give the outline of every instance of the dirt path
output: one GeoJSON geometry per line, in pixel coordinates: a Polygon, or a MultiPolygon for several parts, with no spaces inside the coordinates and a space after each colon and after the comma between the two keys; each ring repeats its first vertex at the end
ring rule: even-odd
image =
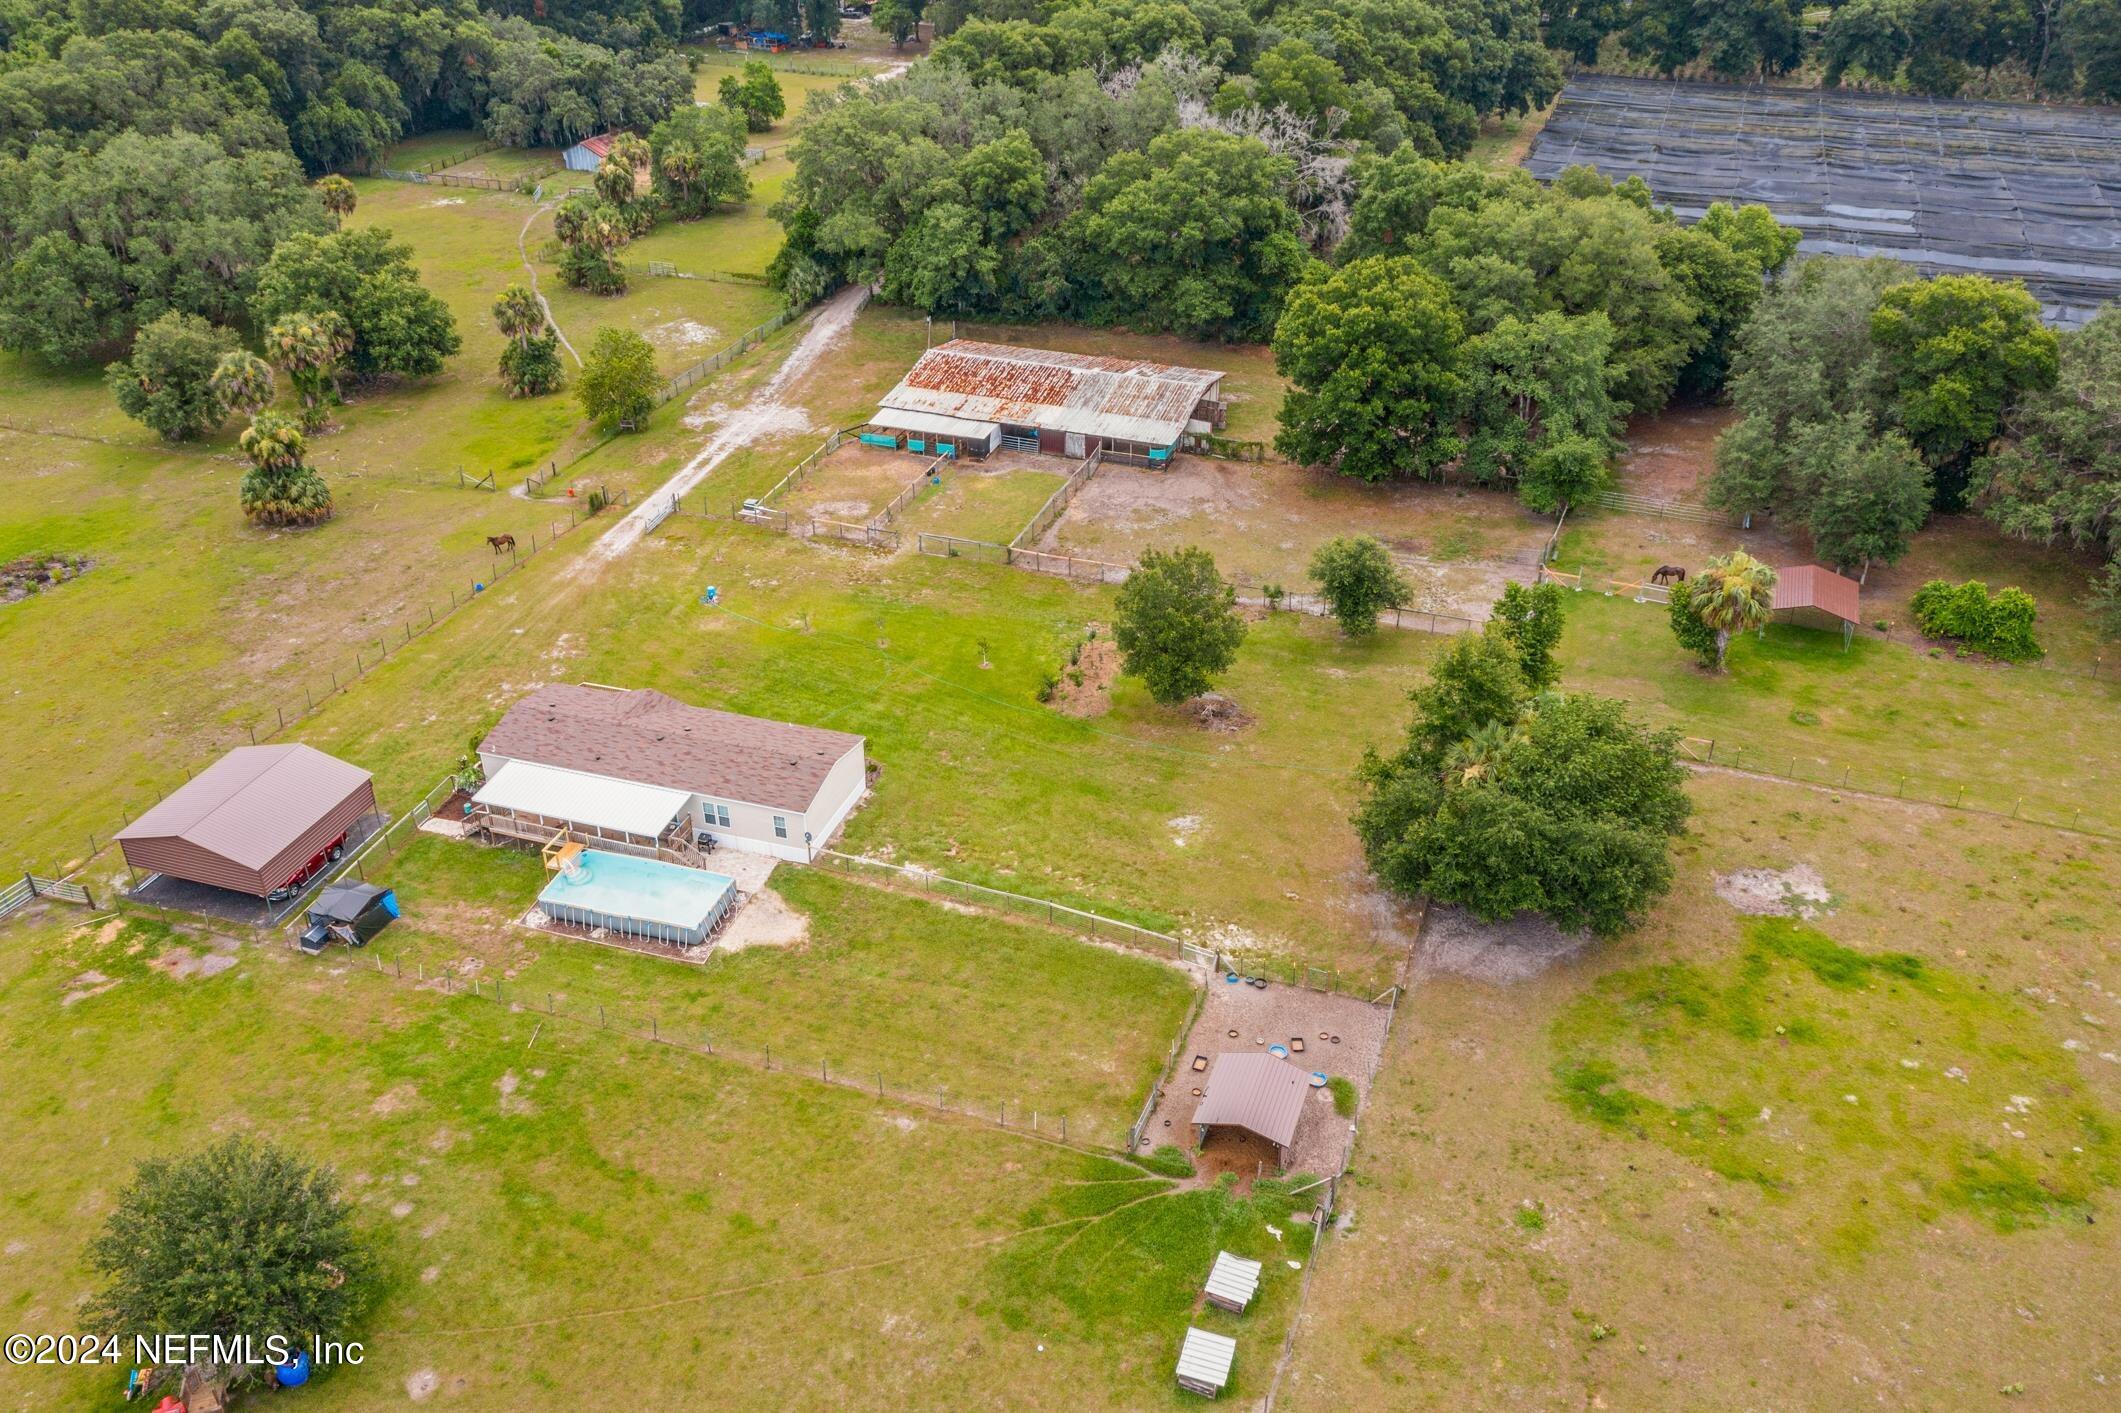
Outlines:
{"type": "Polygon", "coordinates": [[[554,318],[549,303],[540,288],[537,273],[527,253],[526,239],[529,228],[548,207],[548,203],[534,208],[518,233],[518,247],[523,266],[528,273],[531,291],[545,315],[546,321],[579,368],[583,360],[554,318]]]}
{"type": "Polygon", "coordinates": [[[640,503],[596,542],[570,573],[594,572],[632,549],[673,500],[698,487],[729,455],[760,438],[809,425],[804,408],[780,401],[815,365],[823,354],[845,337],[870,293],[866,286],[851,286],[834,295],[817,310],[799,341],[767,382],[714,432],[704,447],[662,486],[641,498],[640,503]]]}

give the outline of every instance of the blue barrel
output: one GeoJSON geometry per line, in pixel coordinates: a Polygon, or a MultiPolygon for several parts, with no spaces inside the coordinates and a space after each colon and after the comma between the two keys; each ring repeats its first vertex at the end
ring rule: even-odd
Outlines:
{"type": "Polygon", "coordinates": [[[295,1387],[306,1383],[311,1374],[311,1366],[309,1354],[306,1350],[299,1350],[288,1363],[277,1367],[274,1371],[277,1382],[284,1387],[295,1387]]]}

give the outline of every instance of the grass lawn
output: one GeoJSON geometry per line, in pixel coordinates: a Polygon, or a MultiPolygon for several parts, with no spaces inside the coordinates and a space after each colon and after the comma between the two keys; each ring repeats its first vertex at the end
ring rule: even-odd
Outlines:
{"type": "Polygon", "coordinates": [[[2121,765],[2121,684],[2029,668],[2016,669],[1933,656],[1860,635],[1844,650],[1840,636],[1779,625],[1733,644],[1727,676],[1709,674],[1676,648],[1663,606],[1586,592],[1569,597],[1569,622],[1561,648],[1565,684],[1627,697],[1647,719],[1717,742],[1717,759],[1748,765],[1858,789],[1951,803],[1959,800],[2006,813],[2018,808],[2049,822],[2080,822],[2121,833],[2121,808],[2102,785],[2121,765]]]}
{"type": "MultiPolygon", "coordinates": [[[[10,922],[0,954],[0,1041],[11,1082],[0,1088],[10,1258],[0,1265],[0,1300],[23,1329],[69,1330],[92,1280],[80,1253],[138,1158],[187,1152],[222,1134],[257,1133],[336,1167],[375,1269],[362,1366],[326,1372],[304,1396],[324,1407],[371,1407],[436,1388],[453,1407],[500,1408],[535,1403],[677,1406],[709,1396],[740,1407],[991,1405],[1011,1398],[1120,1408],[1177,1404],[1168,1372],[1192,1294],[1219,1245],[1268,1255],[1290,1203],[1186,1188],[1127,1164],[777,1072],[772,1074],[252,945],[230,953],[148,921],[83,927],[71,910],[10,922]],[[236,959],[216,975],[191,967],[202,954],[236,959]]],[[[123,1368],[55,1369],[0,1368],[0,1399],[25,1406],[97,1407],[115,1398],[123,1368]]],[[[1255,1390],[1287,1320],[1294,1277],[1274,1271],[1248,1324],[1255,1351],[1239,1370],[1255,1390]]]]}
{"type": "Polygon", "coordinates": [[[1295,1407],[1408,1406],[1452,1399],[1482,1407],[1844,1405],[1956,1406],[2018,1385],[2040,1407],[2098,1407],[2121,1324],[2113,1303],[2075,1298],[2114,1265],[2121,1073],[2112,1031],[2121,1021],[2121,870],[2101,845],[2021,824],[1713,775],[1692,782],[1699,813],[1680,851],[1678,885],[1639,932],[1514,986],[1437,975],[1404,1000],[1345,1189],[1354,1228],[1322,1256],[1286,1391],[1295,1407]],[[1816,867],[1832,898],[1810,923],[1742,917],[1715,892],[1719,874],[1816,867]]]}
{"type": "Polygon", "coordinates": [[[943,485],[919,498],[901,518],[901,528],[908,532],[924,531],[1008,545],[1066,480],[1065,462],[1049,461],[1054,470],[1009,465],[987,470],[978,462],[966,462],[944,477],[943,485]]]}
{"type": "Polygon", "coordinates": [[[1057,1115],[1067,1113],[1070,1138],[1118,1148],[1186,1013],[1192,992],[1183,972],[1156,961],[1086,944],[1065,935],[910,899],[816,870],[784,866],[773,874],[771,891],[807,922],[803,941],[719,953],[703,967],[646,957],[516,926],[549,878],[536,855],[423,837],[385,871],[407,910],[406,920],[377,939],[371,953],[393,967],[498,979],[521,1005],[636,1029],[701,1043],[802,1072],[881,1078],[888,1092],[971,1106],[991,1118],[1005,1102],[1013,1122],[1055,1132],[1057,1115]]]}

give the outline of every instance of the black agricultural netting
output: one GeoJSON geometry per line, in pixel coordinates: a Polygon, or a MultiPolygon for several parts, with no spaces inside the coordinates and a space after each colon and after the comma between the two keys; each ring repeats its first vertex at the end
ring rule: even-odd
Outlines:
{"type": "Polygon", "coordinates": [[[1639,174],[1660,200],[1690,221],[1715,201],[1761,203],[1804,233],[1803,251],[1895,256],[1931,272],[1978,273],[2022,279],[2055,323],[2078,325],[2121,293],[2121,113],[2095,109],[1878,96],[1826,91],[1712,85],[1594,76],[1572,80],[1526,159],[1527,170],[1545,180],[1576,164],[1593,166],[1615,180],[1639,174]]]}

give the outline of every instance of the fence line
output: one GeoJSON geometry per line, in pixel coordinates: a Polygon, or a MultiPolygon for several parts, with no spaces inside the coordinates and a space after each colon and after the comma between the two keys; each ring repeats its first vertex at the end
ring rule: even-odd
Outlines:
{"type": "Polygon", "coordinates": [[[2073,806],[2068,814],[2043,815],[2025,810],[2025,799],[2004,788],[2002,797],[2012,801],[2007,808],[1995,801],[1993,783],[1935,780],[1907,772],[1853,764],[1809,759],[1783,749],[1771,749],[1723,738],[1686,737],[1681,738],[1680,755],[1688,763],[1769,777],[1798,784],[2009,819],[2108,839],[2121,839],[2121,820],[2073,806]],[[1978,792],[1974,803],[1967,802],[1969,791],[1978,792]]]}
{"type": "Polygon", "coordinates": [[[817,857],[836,869],[858,876],[868,873],[892,876],[922,891],[961,897],[1080,932],[1096,939],[1115,942],[1174,960],[1183,960],[1186,944],[1181,938],[1089,910],[959,880],[913,865],[902,865],[822,848],[817,857]]]}
{"type": "MultiPolygon", "coordinates": [[[[221,746],[271,742],[334,697],[348,692],[368,674],[492,589],[535,556],[590,519],[583,504],[570,505],[568,518],[531,534],[527,549],[520,546],[503,556],[496,553],[490,577],[474,580],[469,591],[450,590],[448,604],[430,603],[425,610],[356,650],[350,672],[327,667],[325,681],[312,678],[300,684],[300,695],[264,703],[250,720],[240,725],[236,739],[221,746]]],[[[149,801],[142,801],[103,830],[87,830],[88,852],[73,869],[57,868],[52,872],[70,879],[108,850],[117,831],[143,813],[149,801]]],[[[195,777],[199,767],[186,767],[185,780],[195,777]]]]}
{"type": "Polygon", "coordinates": [[[429,989],[439,985],[444,996],[483,1000],[527,1016],[568,1021],[627,1038],[864,1093],[885,1100],[979,1121],[1029,1137],[1086,1151],[1121,1153],[1118,1133],[1100,1124],[1071,1123],[1067,1112],[1048,1113],[1012,1100],[977,1099],[952,1092],[946,1083],[911,1085],[895,1083],[871,1063],[833,1068],[829,1056],[811,1062],[764,1044],[752,1048],[732,1045],[702,1026],[665,1027],[659,1013],[626,1015],[604,1005],[508,985],[504,978],[461,977],[450,967],[429,968],[419,960],[408,973],[402,951],[389,957],[371,950],[368,965],[354,970],[429,989]]]}
{"type": "Polygon", "coordinates": [[[1239,440],[1208,434],[1182,433],[1179,446],[1181,450],[1220,459],[1257,463],[1264,462],[1266,455],[1266,443],[1256,440],[1239,440]]]}
{"type": "Polygon", "coordinates": [[[660,389],[656,401],[658,406],[700,382],[804,313],[808,308],[791,305],[769,319],[740,335],[736,341],[672,376],[660,389]]]}
{"type": "Polygon", "coordinates": [[[1010,548],[1014,550],[1040,537],[1063,515],[1082,485],[1095,475],[1102,463],[1103,453],[1101,448],[1091,452],[1085,459],[1063,482],[1010,542],[1010,548]]]}
{"type": "Polygon", "coordinates": [[[1570,508],[1568,504],[1564,503],[1557,517],[1553,528],[1540,553],[1538,563],[1544,565],[1552,562],[1558,555],[1558,545],[1570,508]]]}
{"type": "Polygon", "coordinates": [[[646,275],[651,277],[727,283],[761,287],[770,286],[770,280],[765,276],[732,271],[710,270],[699,272],[679,271],[673,262],[650,260],[646,266],[646,275]]]}
{"type": "Polygon", "coordinates": [[[949,456],[940,454],[922,468],[919,474],[905,487],[875,516],[867,523],[870,530],[882,530],[891,526],[901,512],[921,491],[944,463],[953,459],[949,456]]]}
{"type": "MultiPolygon", "coordinates": [[[[442,171],[446,168],[499,149],[503,144],[490,139],[484,139],[474,143],[469,147],[409,169],[398,169],[423,176],[442,171]]],[[[384,174],[389,176],[391,169],[384,169],[384,174]]]]}
{"type": "Polygon", "coordinates": [[[1592,499],[1599,507],[1624,513],[1645,514],[1717,526],[1732,526],[1738,523],[1735,517],[1696,502],[1661,499],[1618,490],[1606,490],[1597,493],[1592,499]]]}
{"type": "Polygon", "coordinates": [[[500,192],[516,192],[524,190],[526,184],[534,184],[543,171],[531,173],[512,179],[442,172],[431,174],[414,171],[384,169],[376,174],[385,179],[411,183],[500,192]]]}
{"type": "Polygon", "coordinates": [[[1128,1130],[1126,1152],[1135,1153],[1141,1145],[1143,1134],[1172,1078],[1180,1056],[1184,1053],[1188,1039],[1205,1006],[1209,986],[1213,984],[1212,975],[1197,987],[1186,1016],[1176,1033],[1155,1081],[1151,1085],[1133,1123],[1128,1130]]]}
{"type": "Polygon", "coordinates": [[[47,878],[26,871],[21,877],[0,890],[0,921],[39,898],[51,897],[93,908],[96,904],[86,886],[61,879],[47,878]]]}

